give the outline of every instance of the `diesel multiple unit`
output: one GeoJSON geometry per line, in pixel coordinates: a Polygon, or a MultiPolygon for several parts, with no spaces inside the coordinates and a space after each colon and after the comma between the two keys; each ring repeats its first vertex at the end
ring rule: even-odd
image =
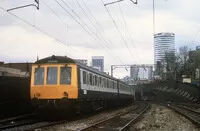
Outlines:
{"type": "Polygon", "coordinates": [[[123,82],[117,79],[112,77],[105,73],[92,68],[85,65],[65,56],[53,56],[55,55],[39,60],[34,63],[32,67],[31,84],[31,100],[39,105],[39,106],[52,104],[56,107],[76,107],[80,108],[86,105],[90,105],[94,107],[101,106],[106,106],[109,104],[117,104],[126,102],[134,100],[134,90],[129,86],[123,82]]]}

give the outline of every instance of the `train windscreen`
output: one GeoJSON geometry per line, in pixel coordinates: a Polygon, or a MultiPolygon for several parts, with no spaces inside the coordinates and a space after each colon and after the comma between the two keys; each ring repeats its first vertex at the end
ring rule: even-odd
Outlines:
{"type": "Polygon", "coordinates": [[[60,84],[71,84],[71,67],[61,67],[60,70],[60,84]]]}
{"type": "Polygon", "coordinates": [[[48,67],[47,70],[47,84],[57,84],[57,76],[58,68],[56,67],[48,67]]]}
{"type": "Polygon", "coordinates": [[[43,85],[44,83],[44,67],[37,67],[39,68],[35,68],[34,77],[34,85],[43,85]]]}

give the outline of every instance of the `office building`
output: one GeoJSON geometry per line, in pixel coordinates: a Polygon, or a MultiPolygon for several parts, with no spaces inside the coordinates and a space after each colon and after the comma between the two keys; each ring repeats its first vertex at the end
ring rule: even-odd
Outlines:
{"type": "Polygon", "coordinates": [[[159,60],[160,62],[164,59],[165,55],[165,53],[174,53],[175,55],[175,34],[173,33],[168,32],[164,32],[160,33],[154,34],[154,64],[156,65],[159,60]]]}
{"type": "Polygon", "coordinates": [[[92,67],[100,71],[104,72],[104,57],[102,56],[92,56],[92,67]]]}

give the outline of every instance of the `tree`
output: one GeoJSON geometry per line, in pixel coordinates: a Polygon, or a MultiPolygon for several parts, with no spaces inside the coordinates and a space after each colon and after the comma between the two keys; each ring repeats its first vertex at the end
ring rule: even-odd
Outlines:
{"type": "Polygon", "coordinates": [[[163,59],[163,63],[165,71],[164,71],[166,75],[165,74],[165,78],[169,79],[170,78],[176,79],[176,73],[178,65],[178,63],[177,58],[173,52],[165,52],[165,55],[163,59]]]}

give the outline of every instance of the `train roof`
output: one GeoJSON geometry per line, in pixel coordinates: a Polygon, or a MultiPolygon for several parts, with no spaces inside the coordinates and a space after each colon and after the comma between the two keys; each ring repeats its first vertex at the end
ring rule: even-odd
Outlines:
{"type": "MultiPolygon", "coordinates": [[[[82,68],[93,72],[97,74],[102,75],[108,78],[118,80],[118,79],[111,76],[103,72],[101,72],[93,68],[83,64],[73,59],[66,56],[58,56],[52,55],[52,56],[41,59],[36,61],[34,64],[43,64],[48,63],[52,64],[59,63],[72,63],[76,64],[80,67],[82,67],[82,68]]],[[[125,83],[121,81],[122,83],[127,84],[125,83]]]]}
{"type": "Polygon", "coordinates": [[[52,56],[41,59],[36,61],[34,64],[39,64],[50,63],[54,64],[53,63],[55,64],[56,63],[76,63],[75,60],[72,59],[66,56],[58,56],[52,55],[52,56]]]}

